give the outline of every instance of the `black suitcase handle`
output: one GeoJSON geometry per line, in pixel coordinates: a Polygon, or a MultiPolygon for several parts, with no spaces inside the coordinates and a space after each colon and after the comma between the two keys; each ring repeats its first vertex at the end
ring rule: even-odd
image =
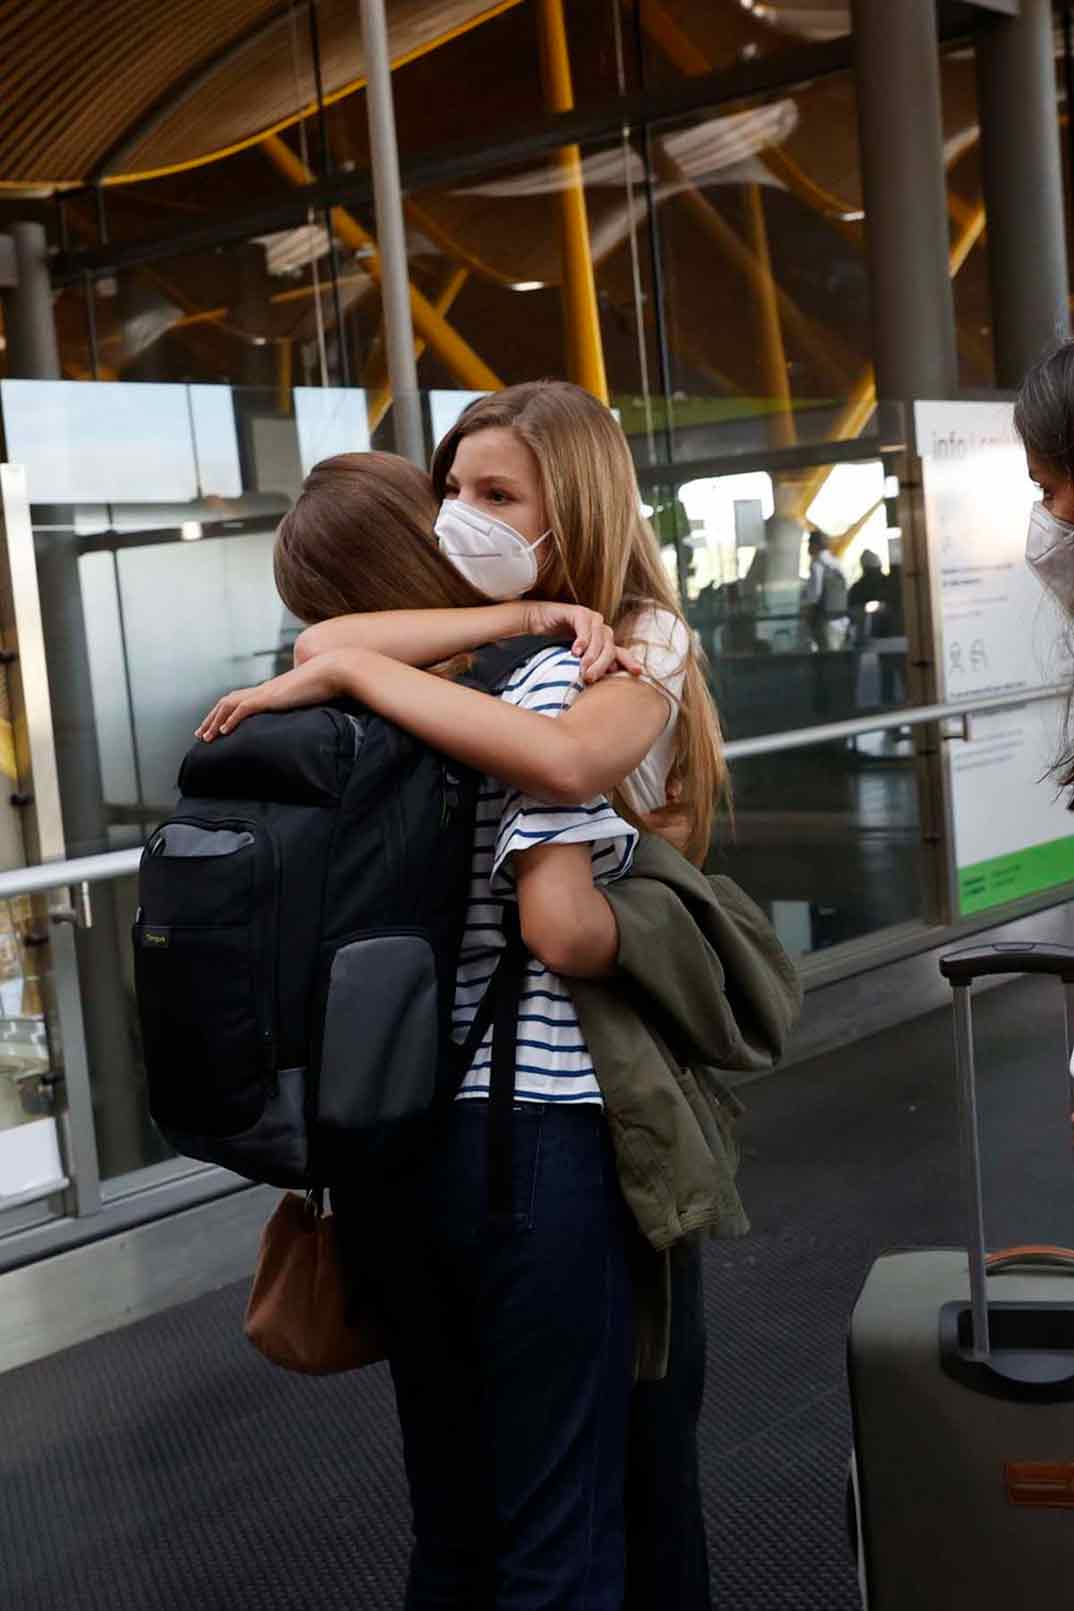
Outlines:
{"type": "Polygon", "coordinates": [[[940,973],[954,985],[969,985],[977,978],[990,975],[1015,974],[1046,974],[1058,977],[1066,982],[1074,982],[1074,947],[1030,942],[1009,942],[965,948],[941,957],[939,963],[940,973]]]}
{"type": "MultiPolygon", "coordinates": [[[[987,1283],[990,1263],[985,1251],[980,1150],[976,1102],[971,983],[986,975],[1050,975],[1063,981],[1067,1000],[1067,1058],[1074,1021],[1074,947],[1035,942],[1010,942],[965,948],[940,958],[939,968],[954,990],[956,1071],[958,1075],[962,1158],[968,1218],[968,1256],[971,1299],[945,1303],[940,1310],[940,1355],[943,1372],[976,1391],[1001,1398],[1051,1403],[1074,1400],[1074,1304],[1065,1303],[989,1302],[987,1283]]],[[[993,1273],[1012,1266],[1011,1253],[992,1262],[993,1273]]],[[[1028,1258],[1030,1250],[1021,1249],[1021,1258],[1028,1258]]]]}

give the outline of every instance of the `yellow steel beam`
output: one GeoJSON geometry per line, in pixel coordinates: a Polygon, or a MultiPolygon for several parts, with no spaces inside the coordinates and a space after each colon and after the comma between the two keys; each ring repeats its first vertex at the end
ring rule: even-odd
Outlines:
{"type": "MultiPolygon", "coordinates": [[[[504,383],[474,350],[437,311],[420,290],[410,283],[410,301],[414,326],[449,370],[468,390],[500,390],[504,383]]],[[[332,208],[332,224],[339,237],[353,250],[363,252],[363,268],[379,284],[381,275],[379,250],[372,236],[345,208],[332,208]]],[[[262,141],[263,149],[279,170],[298,187],[312,182],[313,176],[306,164],[275,134],[262,141]]]]}
{"type": "MultiPolygon", "coordinates": [[[[386,377],[386,359],[382,339],[378,338],[377,349],[371,354],[363,384],[367,390],[375,388],[374,395],[368,404],[369,431],[374,431],[381,422],[391,405],[392,391],[386,377]]],[[[441,316],[446,316],[468,278],[470,271],[466,264],[453,268],[432,305],[441,316]]],[[[426,347],[426,342],[420,336],[415,338],[415,359],[419,360],[426,347]]]]}
{"type": "Polygon", "coordinates": [[[293,382],[293,342],[288,338],[282,338],[275,343],[276,360],[277,407],[281,414],[288,414],[290,410],[291,393],[293,382]]]}
{"type": "Polygon", "coordinates": [[[793,414],[793,405],[775,281],[773,275],[761,186],[755,182],[744,186],[747,233],[747,242],[760,271],[755,300],[760,337],[763,393],[777,403],[777,410],[768,417],[769,438],[774,447],[795,446],[797,436],[793,414]]]}
{"type": "Polygon", "coordinates": [[[841,557],[847,550],[872,516],[882,505],[884,501],[881,497],[868,507],[865,512],[842,533],[831,537],[829,545],[835,557],[841,557]]]}
{"type": "Polygon", "coordinates": [[[771,146],[760,154],[760,159],[767,169],[795,196],[820,215],[854,245],[861,248],[861,220],[846,216],[853,211],[846,200],[820,186],[781,147],[771,146]]]}
{"type": "MultiPolygon", "coordinates": [[[[580,148],[575,144],[558,149],[551,159],[561,174],[562,187],[558,194],[561,217],[563,264],[563,294],[566,329],[567,376],[606,403],[609,399],[584,188],[580,148]]],[[[538,15],[545,100],[549,111],[560,114],[574,108],[574,94],[564,12],[564,0],[539,0],[538,15]]]]}

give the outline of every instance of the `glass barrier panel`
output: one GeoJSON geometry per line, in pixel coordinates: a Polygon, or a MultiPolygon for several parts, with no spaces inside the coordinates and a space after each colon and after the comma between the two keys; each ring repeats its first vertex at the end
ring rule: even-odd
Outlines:
{"type": "Polygon", "coordinates": [[[55,1076],[56,1062],[50,1051],[51,952],[48,942],[48,919],[44,901],[24,896],[0,901],[0,1231],[3,1235],[3,1211],[9,1202],[42,1192],[65,1176],[56,1122],[62,1080],[55,1076]]]}
{"type": "MultiPolygon", "coordinates": [[[[177,770],[198,722],[221,693],[287,669],[300,623],[282,606],[271,564],[275,530],[313,464],[333,454],[370,447],[373,394],[353,389],[141,385],[3,382],[0,391],[9,454],[27,466],[67,847],[72,856],[138,846],[175,801],[177,770]]],[[[784,474],[694,475],[685,464],[643,492],[670,574],[681,586],[691,623],[709,659],[712,689],[730,740],[895,708],[905,702],[906,646],[892,489],[882,460],[784,474]],[[808,550],[813,527],[831,538],[822,560],[808,550]]],[[[876,739],[735,764],[737,827],[718,838],[714,864],[732,871],[768,908],[794,949],[805,952],[921,915],[916,862],[920,854],[915,775],[906,739],[876,739]]],[[[132,877],[94,890],[94,925],[76,939],[102,1178],[115,1179],[167,1155],[147,1116],[128,936],[137,898],[132,877]]],[[[476,393],[446,386],[422,395],[430,448],[476,393]]]]}
{"type": "Polygon", "coordinates": [[[733,762],[734,820],[719,824],[707,870],[731,875],[764,908],[790,955],[798,957],[904,924],[924,920],[926,913],[926,852],[922,842],[918,774],[911,730],[906,727],[733,762]]]}
{"type": "Polygon", "coordinates": [[[643,497],[709,664],[711,688],[729,741],[860,717],[907,703],[907,614],[900,528],[892,523],[899,492],[882,459],[819,466],[791,474],[760,470],[694,478],[680,465],[674,481],[647,486],[643,497]]]}

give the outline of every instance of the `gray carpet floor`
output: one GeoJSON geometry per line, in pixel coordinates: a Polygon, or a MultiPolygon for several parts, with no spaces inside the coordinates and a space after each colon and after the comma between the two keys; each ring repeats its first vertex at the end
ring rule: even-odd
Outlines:
{"type": "MultiPolygon", "coordinates": [[[[407,1547],[407,1509],[389,1379],[382,1366],[348,1377],[308,1380],[276,1370],[250,1351],[239,1331],[246,1289],[240,1284],[0,1377],[0,1608],[22,1611],[395,1611],[401,1604],[407,1547]]],[[[712,1244],[705,1257],[710,1369],[701,1447],[715,1605],[741,1611],[853,1611],[859,1602],[845,1540],[844,1483],[849,1436],[843,1360],[847,1317],[873,1257],[889,1246],[957,1242],[961,1231],[949,1017],[937,1013],[750,1086],[742,1184],[755,1232],[740,1244],[712,1244]]],[[[1032,980],[986,994],[978,1007],[982,1120],[988,1154],[989,1242],[1074,1239],[1060,992],[1032,980]]]]}

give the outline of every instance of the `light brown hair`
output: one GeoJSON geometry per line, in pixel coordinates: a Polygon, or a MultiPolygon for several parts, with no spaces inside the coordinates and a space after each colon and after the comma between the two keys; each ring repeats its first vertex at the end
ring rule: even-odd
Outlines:
{"type": "Polygon", "coordinates": [[[404,458],[387,452],[343,453],[317,463],[306,478],[300,496],[277,530],[274,552],[274,571],[277,588],[287,608],[302,622],[311,624],[345,614],[416,608],[447,608],[485,604],[487,600],[468,584],[438,550],[432,531],[438,507],[428,475],[404,458]]]}
{"type": "MultiPolygon", "coordinates": [[[[541,598],[577,602],[600,612],[629,645],[632,618],[648,604],[684,617],[678,596],[665,568],[654,532],[641,513],[641,500],[627,439],[609,409],[583,389],[565,381],[545,380],[511,387],[472,402],[437,448],[432,469],[434,491],[441,500],[462,438],[490,428],[512,428],[529,447],[537,460],[554,555],[538,584],[541,598]]],[[[692,825],[686,852],[695,861],[707,854],[717,803],[729,797],[729,782],[718,719],[705,676],[703,656],[690,631],[683,698],[677,728],[677,745],[669,782],[692,825]]]]}

